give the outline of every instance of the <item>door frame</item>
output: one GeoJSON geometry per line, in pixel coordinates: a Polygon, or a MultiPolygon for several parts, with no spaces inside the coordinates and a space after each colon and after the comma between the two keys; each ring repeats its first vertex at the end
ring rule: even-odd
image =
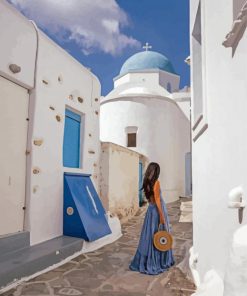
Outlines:
{"type": "MultiPolygon", "coordinates": [[[[32,139],[32,135],[34,116],[34,109],[35,103],[31,104],[31,95],[34,99],[34,95],[30,89],[17,82],[10,79],[9,77],[5,76],[1,73],[0,72],[0,77],[17,86],[27,91],[27,96],[28,100],[27,105],[27,113],[28,117],[26,118],[27,122],[26,146],[25,157],[25,173],[24,188],[23,211],[22,231],[30,231],[30,227],[28,227],[28,221],[29,221],[28,217],[30,210],[28,206],[30,203],[31,190],[30,186],[31,182],[31,172],[32,170],[31,161],[32,139]]],[[[8,233],[4,235],[9,235],[8,233]]]]}

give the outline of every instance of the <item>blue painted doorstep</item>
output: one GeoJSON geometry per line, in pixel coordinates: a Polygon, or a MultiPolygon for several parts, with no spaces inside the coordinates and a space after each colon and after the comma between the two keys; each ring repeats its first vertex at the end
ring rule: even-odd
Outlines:
{"type": "Polygon", "coordinates": [[[111,231],[106,218],[106,214],[99,197],[94,187],[89,175],[82,174],[64,173],[64,220],[63,229],[64,235],[82,238],[88,241],[93,241],[105,236],[111,233],[111,231]]]}

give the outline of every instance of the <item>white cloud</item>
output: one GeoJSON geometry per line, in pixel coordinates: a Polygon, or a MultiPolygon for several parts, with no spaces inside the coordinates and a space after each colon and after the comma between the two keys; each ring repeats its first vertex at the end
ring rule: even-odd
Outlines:
{"type": "Polygon", "coordinates": [[[8,0],[26,15],[30,19],[34,20],[41,28],[45,29],[50,33],[65,41],[74,41],[80,47],[84,54],[89,54],[99,50],[109,54],[116,55],[122,52],[125,47],[140,47],[140,42],[130,36],[125,35],[121,30],[124,27],[129,26],[129,20],[127,15],[118,5],[115,0],[8,0]]]}

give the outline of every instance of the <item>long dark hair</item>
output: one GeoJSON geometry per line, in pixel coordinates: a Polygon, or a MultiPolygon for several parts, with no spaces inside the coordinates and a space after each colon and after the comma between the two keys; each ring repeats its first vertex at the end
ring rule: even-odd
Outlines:
{"type": "Polygon", "coordinates": [[[148,166],[145,173],[143,183],[142,190],[143,188],[146,197],[149,202],[151,197],[151,196],[155,195],[154,194],[153,190],[155,182],[158,180],[160,172],[160,167],[158,163],[152,162],[148,165],[148,166]]]}

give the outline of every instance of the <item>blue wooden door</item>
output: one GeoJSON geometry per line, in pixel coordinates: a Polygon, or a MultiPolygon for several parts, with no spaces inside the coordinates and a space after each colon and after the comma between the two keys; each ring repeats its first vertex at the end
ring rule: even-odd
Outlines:
{"type": "Polygon", "coordinates": [[[80,158],[81,128],[81,116],[67,109],[66,108],[65,115],[64,137],[63,148],[63,166],[68,167],[79,168],[80,166],[80,158]]]}
{"type": "Polygon", "coordinates": [[[139,162],[139,206],[141,206],[143,201],[143,194],[141,188],[142,188],[143,178],[143,166],[142,162],[139,162]]]}

